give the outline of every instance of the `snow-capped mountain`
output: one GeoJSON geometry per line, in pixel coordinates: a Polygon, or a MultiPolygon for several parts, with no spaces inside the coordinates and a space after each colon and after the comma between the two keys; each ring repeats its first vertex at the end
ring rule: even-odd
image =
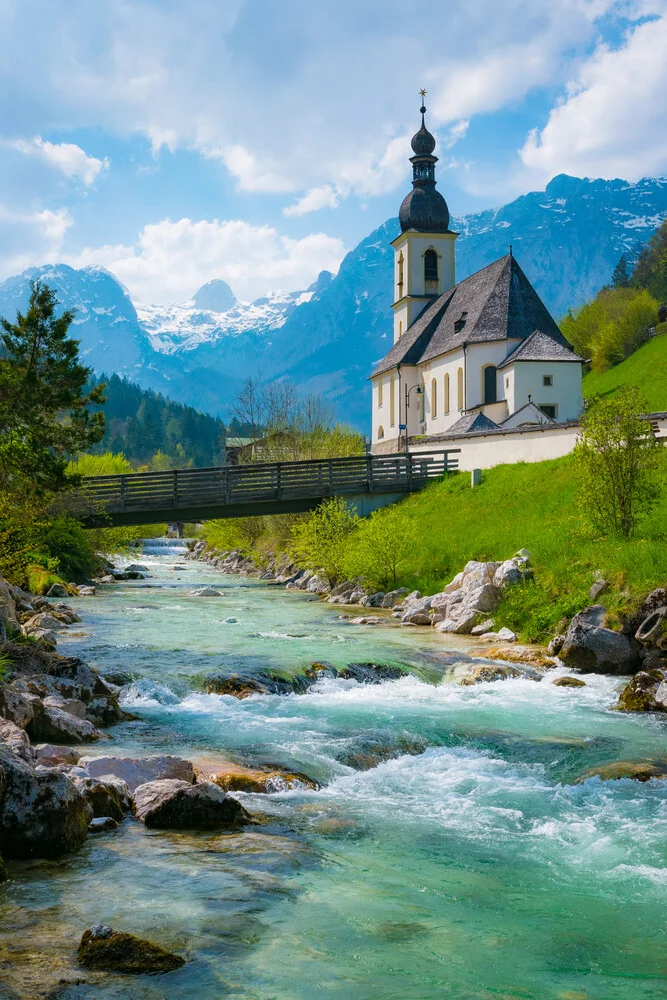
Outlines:
{"type": "MultiPolygon", "coordinates": [[[[231,398],[241,379],[252,373],[270,379],[289,375],[305,391],[322,392],[337,405],[342,418],[364,429],[369,423],[368,372],[390,347],[392,332],[392,239],[399,233],[398,220],[392,218],[346,255],[335,278],[327,271],[305,292],[271,293],[252,303],[239,303],[223,280],[208,282],[185,304],[165,307],[136,304],[112,274],[94,266],[78,270],[62,265],[33,268],[0,284],[0,314],[11,318],[27,303],[30,279],[41,277],[54,287],[63,306],[77,310],[74,329],[86,361],[98,372],[119,372],[146,388],[155,389],[174,399],[224,417],[231,398]]],[[[460,233],[456,246],[458,279],[463,278],[508,252],[510,243],[524,270],[556,318],[593,296],[609,279],[621,253],[633,258],[667,214],[667,178],[645,179],[634,184],[619,180],[584,180],[562,175],[551,180],[545,191],[529,193],[500,208],[452,219],[452,228],[460,233]]]]}

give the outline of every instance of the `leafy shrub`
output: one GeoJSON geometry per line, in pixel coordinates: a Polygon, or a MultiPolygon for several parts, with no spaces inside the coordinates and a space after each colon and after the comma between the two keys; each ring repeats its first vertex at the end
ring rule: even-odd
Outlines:
{"type": "Polygon", "coordinates": [[[658,303],[648,290],[620,287],[603,289],[594,300],[584,305],[573,314],[569,314],[560,322],[561,329],[578,353],[592,360],[593,370],[599,372],[619,363],[636,351],[648,338],[648,329],[656,325],[658,318],[658,303]]]}
{"type": "Polygon", "coordinates": [[[350,509],[343,498],[335,497],[322,502],[309,517],[295,526],[292,533],[292,554],[298,564],[314,570],[323,575],[330,586],[334,586],[345,577],[348,566],[347,544],[351,534],[358,527],[360,520],[356,512],[350,509]]]}
{"type": "Polygon", "coordinates": [[[396,587],[413,554],[418,536],[415,522],[401,505],[393,505],[373,512],[369,518],[360,521],[356,530],[349,540],[348,575],[362,577],[368,586],[378,589],[392,589],[396,587]]]}

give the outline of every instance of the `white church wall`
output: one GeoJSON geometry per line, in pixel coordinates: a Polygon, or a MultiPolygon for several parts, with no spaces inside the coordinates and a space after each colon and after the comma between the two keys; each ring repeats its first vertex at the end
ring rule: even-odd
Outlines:
{"type": "Polygon", "coordinates": [[[424,426],[414,433],[442,434],[461,417],[463,411],[459,407],[457,384],[458,384],[458,370],[464,368],[464,353],[462,349],[458,349],[420,366],[420,372],[426,391],[425,399],[424,426]],[[433,398],[432,385],[434,378],[437,386],[437,409],[434,417],[433,411],[433,398]],[[449,374],[449,404],[448,411],[446,405],[445,378],[449,374]]]}
{"type": "Polygon", "coordinates": [[[508,401],[511,414],[523,406],[531,399],[538,407],[545,405],[556,407],[555,419],[559,422],[578,418],[583,408],[582,393],[582,365],[577,362],[518,361],[499,372],[504,377],[511,377],[511,397],[508,401]],[[552,384],[544,384],[546,380],[550,380],[552,384]]]}
{"type": "MultiPolygon", "coordinates": [[[[509,340],[468,345],[466,352],[466,403],[468,411],[484,403],[484,377],[483,370],[488,365],[500,365],[519,344],[519,339],[509,340]]],[[[496,372],[496,397],[498,401],[506,398],[502,372],[496,372]]]]}
{"type": "Polygon", "coordinates": [[[372,379],[372,443],[394,440],[394,448],[399,434],[398,401],[398,384],[397,373],[393,371],[372,379]]]}
{"type": "Polygon", "coordinates": [[[559,426],[555,423],[541,427],[527,428],[510,432],[471,436],[416,444],[410,446],[410,452],[459,449],[458,466],[461,471],[470,471],[476,468],[486,469],[501,465],[522,462],[536,462],[561,457],[571,452],[575,446],[579,430],[578,425],[559,426]]]}

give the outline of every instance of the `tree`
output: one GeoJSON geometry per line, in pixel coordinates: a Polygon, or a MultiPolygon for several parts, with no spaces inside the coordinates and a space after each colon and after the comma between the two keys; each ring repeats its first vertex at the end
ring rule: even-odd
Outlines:
{"type": "Polygon", "coordinates": [[[612,277],[612,286],[615,288],[624,288],[630,286],[630,274],[628,270],[628,263],[625,256],[621,256],[614,270],[612,277]]]}
{"type": "Polygon", "coordinates": [[[418,538],[415,523],[406,513],[401,505],[396,504],[376,511],[368,518],[360,522],[358,530],[355,535],[349,559],[349,571],[352,576],[362,576],[367,584],[374,588],[394,589],[398,584],[401,572],[413,555],[418,538]]]}
{"type": "Polygon", "coordinates": [[[293,529],[291,551],[296,561],[322,575],[332,587],[341,581],[345,576],[347,561],[346,545],[352,532],[356,530],[361,521],[355,511],[350,509],[342,497],[334,497],[321,503],[307,519],[296,524],[293,529]]]}
{"type": "Polygon", "coordinates": [[[665,302],[667,298],[667,219],[656,231],[640,255],[633,273],[632,282],[635,287],[647,289],[659,302],[665,302]]]}
{"type": "Polygon", "coordinates": [[[656,505],[660,492],[658,473],[659,444],[654,435],[649,421],[640,415],[646,411],[646,402],[638,387],[623,387],[615,397],[597,399],[584,415],[581,433],[574,452],[580,478],[579,504],[594,528],[604,534],[611,533],[627,538],[632,536],[639,521],[656,505]]]}
{"type": "Polygon", "coordinates": [[[656,325],[658,318],[658,303],[646,289],[624,288],[603,288],[596,298],[582,307],[573,314],[568,314],[561,322],[561,329],[578,353],[591,360],[594,371],[602,371],[622,361],[636,350],[647,340],[649,328],[656,325]]]}
{"type": "Polygon", "coordinates": [[[60,489],[67,483],[67,458],[99,441],[104,433],[104,415],[100,412],[92,413],[90,407],[104,403],[104,384],[85,389],[91,371],[79,362],[78,343],[67,335],[75,314],[68,310],[56,317],[57,300],[52,289],[43,282],[32,282],[29,304],[25,316],[18,311],[15,323],[0,318],[0,492],[22,489],[34,490],[39,494],[60,489]]]}

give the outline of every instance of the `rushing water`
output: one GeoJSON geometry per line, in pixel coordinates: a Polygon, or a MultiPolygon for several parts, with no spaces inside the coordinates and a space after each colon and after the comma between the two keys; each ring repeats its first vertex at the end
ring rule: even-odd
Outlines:
{"type": "Polygon", "coordinates": [[[667,953],[664,946],[667,893],[667,780],[569,783],[577,774],[599,763],[666,753],[664,719],[611,712],[620,681],[591,675],[585,688],[571,689],[521,679],[459,688],[448,676],[453,650],[466,648],[467,639],[447,640],[420,630],[350,625],[339,610],[311,598],[183,562],[181,547],[152,544],[140,559],[151,567],[150,580],[102,588],[98,597],[74,602],[84,621],[61,649],[82,656],[101,669],[123,668],[139,678],[125,698],[139,720],[119,725],[101,752],[176,753],[194,760],[221,756],[285,764],[320,780],[322,790],[239,796],[264,824],[229,835],[150,831],[131,819],[113,834],[97,836],[73,859],[15,865],[16,879],[0,891],[2,959],[21,973],[8,978],[30,997],[41,983],[63,981],[58,998],[242,998],[246,1000],[441,1000],[655,1000],[667,996],[667,953]],[[245,701],[197,692],[198,680],[213,670],[301,669],[315,658],[340,666],[357,660],[406,664],[411,676],[374,686],[327,679],[304,695],[250,697],[245,701]],[[158,978],[89,975],[78,985],[74,951],[83,928],[100,921],[144,935],[189,957],[181,971],[158,978]],[[363,772],[345,763],[370,748],[393,748],[396,756],[363,772]],[[188,598],[193,585],[216,583],[223,598],[188,598]]]}

